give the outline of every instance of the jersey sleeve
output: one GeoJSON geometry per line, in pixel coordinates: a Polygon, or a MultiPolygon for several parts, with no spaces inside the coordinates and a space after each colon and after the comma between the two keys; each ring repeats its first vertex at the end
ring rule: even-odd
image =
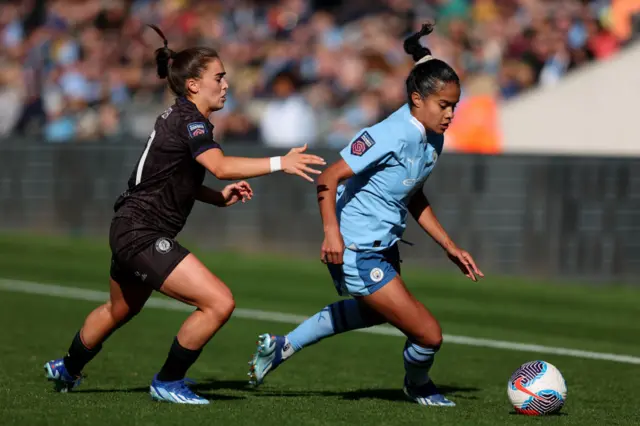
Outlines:
{"type": "Polygon", "coordinates": [[[183,131],[186,135],[186,140],[192,156],[194,158],[206,151],[210,149],[222,149],[221,147],[213,138],[212,130],[210,124],[209,124],[197,119],[193,121],[186,120],[181,124],[184,128],[183,131]]]}
{"type": "Polygon", "coordinates": [[[395,142],[380,124],[361,131],[339,154],[350,167],[355,175],[367,169],[378,165],[383,164],[391,158],[394,152],[393,146],[395,142]]]}

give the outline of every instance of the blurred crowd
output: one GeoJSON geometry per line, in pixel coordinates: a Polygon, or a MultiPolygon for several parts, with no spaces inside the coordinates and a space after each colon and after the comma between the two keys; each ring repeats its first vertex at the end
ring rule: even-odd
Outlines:
{"type": "Polygon", "coordinates": [[[640,29],[640,0],[354,0],[336,1],[286,0],[19,0],[0,4],[0,109],[0,134],[35,134],[49,142],[104,140],[144,142],[158,113],[173,101],[164,81],[157,79],[153,51],[163,43],[145,24],[154,23],[164,31],[173,50],[202,44],[218,48],[231,85],[226,108],[210,117],[216,126],[216,138],[226,143],[240,140],[286,147],[305,142],[340,147],[359,129],[376,122],[406,101],[404,81],[413,64],[402,49],[402,40],[427,20],[436,20],[436,31],[423,41],[435,55],[453,65],[463,80],[463,97],[473,96],[475,90],[489,90],[498,99],[510,99],[537,86],[554,85],[570,72],[594,61],[605,61],[636,38],[640,29]]]}

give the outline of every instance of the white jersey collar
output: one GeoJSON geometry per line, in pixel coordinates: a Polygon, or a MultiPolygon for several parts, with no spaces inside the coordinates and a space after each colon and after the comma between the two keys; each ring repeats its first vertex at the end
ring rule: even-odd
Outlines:
{"type": "Polygon", "coordinates": [[[420,132],[422,136],[422,141],[426,143],[427,139],[426,130],[422,123],[419,122],[413,115],[409,113],[411,123],[417,127],[420,132]]]}

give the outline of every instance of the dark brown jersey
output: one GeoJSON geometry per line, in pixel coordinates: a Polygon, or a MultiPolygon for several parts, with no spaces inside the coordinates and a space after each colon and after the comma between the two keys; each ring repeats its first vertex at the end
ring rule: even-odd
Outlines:
{"type": "Polygon", "coordinates": [[[185,98],[178,98],[175,103],[156,119],[154,128],[128,182],[128,188],[117,200],[114,207],[115,212],[114,219],[123,219],[130,224],[134,235],[129,235],[127,251],[130,255],[141,250],[159,234],[173,239],[182,229],[194,205],[196,193],[201,186],[205,177],[206,169],[194,159],[199,155],[209,149],[220,149],[220,145],[213,140],[213,125],[198,110],[194,104],[185,98]]]}

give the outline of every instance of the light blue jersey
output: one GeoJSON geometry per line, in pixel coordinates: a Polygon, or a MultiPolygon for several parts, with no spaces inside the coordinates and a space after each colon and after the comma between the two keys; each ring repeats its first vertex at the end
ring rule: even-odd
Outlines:
{"type": "Polygon", "coordinates": [[[343,265],[327,264],[338,294],[356,296],[366,296],[372,294],[392,280],[400,271],[400,257],[397,242],[401,239],[405,229],[409,202],[413,194],[420,190],[433,169],[443,148],[443,135],[427,135],[423,125],[411,115],[409,105],[405,105],[381,122],[361,131],[341,152],[341,156],[356,174],[338,188],[337,201],[337,215],[346,249],[343,256],[343,265]]]}
{"type": "Polygon", "coordinates": [[[340,230],[347,248],[354,251],[377,251],[389,248],[400,240],[406,227],[406,220],[410,198],[416,191],[420,190],[435,166],[443,147],[444,135],[427,134],[423,125],[411,115],[409,106],[405,104],[383,121],[361,131],[341,152],[341,156],[356,174],[338,188],[337,203],[337,215],[340,225],[340,230]]]}

